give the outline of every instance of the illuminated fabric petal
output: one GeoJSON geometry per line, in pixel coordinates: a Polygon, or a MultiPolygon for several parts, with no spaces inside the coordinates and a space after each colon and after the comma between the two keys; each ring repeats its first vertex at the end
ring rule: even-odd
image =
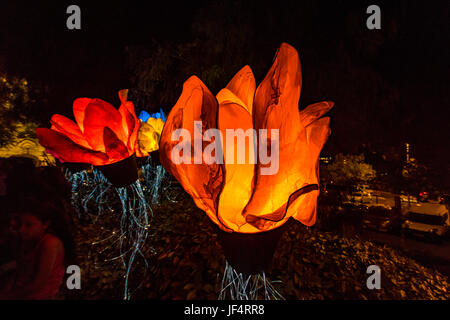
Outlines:
{"type": "MultiPolygon", "coordinates": [[[[255,93],[256,85],[255,79],[252,71],[250,67],[246,65],[233,77],[231,81],[227,84],[226,89],[230,90],[231,92],[243,102],[245,107],[251,115],[252,113],[253,105],[253,101],[255,93]]],[[[220,104],[219,96],[217,98],[220,104]]]]}
{"type": "Polygon", "coordinates": [[[165,168],[169,170],[181,184],[186,191],[190,194],[198,207],[206,212],[210,219],[225,230],[232,231],[219,222],[217,215],[217,198],[222,188],[223,177],[222,170],[222,165],[217,163],[209,164],[202,161],[199,165],[194,163],[194,121],[202,121],[203,128],[203,132],[209,129],[217,128],[217,113],[218,107],[216,99],[202,82],[201,80],[192,75],[183,85],[183,90],[180,97],[168,116],[162,132],[160,146],[160,159],[165,168]],[[178,129],[186,129],[190,134],[190,141],[184,141],[180,138],[181,143],[188,143],[191,151],[190,160],[190,164],[184,163],[175,164],[172,160],[172,150],[180,141],[172,141],[172,135],[178,129]]]}
{"type": "Polygon", "coordinates": [[[135,153],[136,157],[146,157],[150,155],[146,152],[142,151],[141,150],[138,146],[135,150],[135,153]]]}
{"type": "Polygon", "coordinates": [[[148,122],[146,121],[150,118],[150,114],[147,111],[143,110],[139,115],[139,119],[144,122],[148,122]]]}
{"type": "Polygon", "coordinates": [[[267,74],[257,89],[255,94],[253,116],[255,129],[267,128],[269,126],[276,128],[283,129],[291,134],[291,140],[296,140],[296,133],[301,129],[298,127],[299,121],[299,116],[298,105],[302,81],[301,80],[300,60],[296,49],[288,44],[283,43],[278,50],[273,63],[267,74]],[[271,113],[273,108],[277,109],[276,116],[272,116],[271,123],[266,123],[268,114],[271,113]],[[284,124],[284,120],[289,121],[284,124]],[[294,132],[288,131],[292,129],[294,132]],[[280,127],[283,123],[283,128],[280,127]]]}
{"type": "Polygon", "coordinates": [[[118,161],[126,158],[129,156],[127,147],[125,145],[110,128],[106,127],[104,129],[103,137],[106,153],[111,161],[118,161]]]}
{"type": "Polygon", "coordinates": [[[131,148],[132,152],[134,152],[137,141],[138,134],[140,126],[140,122],[137,117],[134,110],[134,105],[127,104],[126,106],[128,110],[132,115],[134,119],[134,127],[132,133],[130,134],[128,144],[130,150],[131,148]]]}
{"type": "Polygon", "coordinates": [[[325,117],[317,120],[313,122],[306,127],[306,135],[307,141],[309,148],[309,152],[313,154],[309,157],[315,161],[318,161],[318,159],[320,152],[328,138],[331,133],[330,127],[329,125],[330,121],[330,117],[325,117]]]}
{"type": "Polygon", "coordinates": [[[262,230],[268,230],[276,228],[284,224],[291,216],[298,220],[306,225],[310,226],[315,223],[316,213],[317,198],[319,194],[318,185],[314,184],[310,185],[306,185],[293,193],[290,196],[285,204],[273,213],[262,216],[255,216],[251,214],[246,215],[246,219],[249,224],[246,226],[249,232],[254,232],[255,228],[259,231],[262,230]]]}
{"type": "Polygon", "coordinates": [[[134,105],[131,101],[127,101],[128,93],[128,89],[124,89],[119,91],[119,98],[121,102],[121,107],[120,105],[119,112],[122,117],[122,126],[125,132],[129,139],[123,140],[126,144],[130,155],[136,152],[136,146],[140,124],[139,120],[136,116],[135,112],[134,105]]]}
{"type": "Polygon", "coordinates": [[[160,138],[164,125],[164,121],[162,120],[163,114],[158,113],[150,115],[148,117],[144,116],[143,118],[148,122],[140,122],[140,128],[138,133],[137,144],[137,156],[140,157],[149,155],[149,153],[155,151],[159,149],[159,144],[160,138]],[[157,115],[157,118],[153,117],[153,116],[157,115]]]}
{"type": "Polygon", "coordinates": [[[75,143],[63,134],[53,130],[45,128],[36,128],[36,134],[42,147],[43,146],[53,155],[58,158],[61,162],[90,163],[94,165],[102,165],[108,161],[108,156],[103,153],[90,150],[82,147],[75,143]]]}
{"type": "Polygon", "coordinates": [[[121,104],[125,104],[128,100],[128,94],[129,90],[127,89],[123,89],[118,92],[119,98],[121,102],[121,104]]]}
{"type": "Polygon", "coordinates": [[[83,135],[80,129],[75,122],[61,115],[56,114],[52,116],[51,121],[52,125],[51,129],[59,132],[65,135],[69,138],[74,142],[84,147],[89,148],[90,147],[83,135]]]}
{"type": "Polygon", "coordinates": [[[126,141],[127,147],[131,156],[135,151],[140,123],[136,116],[133,103],[131,101],[127,101],[128,90],[120,90],[119,93],[119,97],[121,101],[121,105],[119,109],[119,113],[121,114],[122,120],[122,126],[124,129],[125,133],[128,137],[128,140],[126,141]]]}
{"type": "Polygon", "coordinates": [[[129,113],[127,106],[126,105],[127,103],[128,89],[123,89],[118,92],[119,98],[121,102],[121,104],[119,108],[119,112],[122,118],[122,128],[124,129],[125,133],[128,137],[133,131],[135,125],[135,121],[130,111],[129,113]]]}
{"type": "Polygon", "coordinates": [[[166,118],[164,113],[161,107],[160,109],[159,117],[164,123],[166,120],[166,118]]]}
{"type": "Polygon", "coordinates": [[[105,127],[107,126],[112,129],[117,136],[122,142],[127,143],[128,139],[125,134],[122,124],[122,118],[120,113],[111,104],[99,99],[93,99],[86,108],[84,122],[84,135],[87,141],[93,150],[105,152],[105,146],[103,142],[103,132],[105,127]]]}
{"type": "Polygon", "coordinates": [[[300,112],[300,120],[303,127],[306,127],[314,121],[318,119],[324,115],[326,113],[334,106],[334,102],[328,101],[322,101],[324,102],[319,102],[308,106],[300,112]]]}
{"type": "MultiPolygon", "coordinates": [[[[256,91],[253,116],[255,128],[267,130],[268,139],[271,140],[271,129],[279,130],[278,172],[271,174],[261,175],[261,169],[270,167],[259,162],[255,171],[255,185],[253,197],[244,211],[244,215],[260,216],[260,218],[270,214],[271,220],[283,220],[285,206],[290,195],[299,189],[311,183],[308,179],[309,175],[302,165],[310,156],[306,151],[306,141],[299,136],[301,131],[298,103],[300,94],[301,82],[301,74],[300,63],[297,51],[292,47],[286,44],[282,44],[278,51],[272,66],[264,79],[256,91]]],[[[265,141],[258,141],[260,149],[265,141]]]]}
{"type": "Polygon", "coordinates": [[[132,113],[129,112],[127,107],[123,104],[119,107],[119,112],[121,116],[122,122],[122,126],[125,132],[126,136],[128,136],[127,147],[131,149],[134,149],[134,144],[131,144],[131,137],[134,131],[136,125],[135,120],[132,114],[132,113]]]}
{"type": "Polygon", "coordinates": [[[219,129],[221,130],[223,139],[224,173],[225,180],[219,201],[218,214],[222,222],[232,230],[239,231],[242,226],[246,224],[246,220],[242,215],[243,210],[247,204],[252,194],[252,186],[255,163],[256,158],[254,152],[255,140],[253,134],[253,130],[252,117],[245,107],[237,104],[228,102],[219,104],[219,129]],[[231,141],[235,140],[234,135],[227,135],[227,129],[238,129],[242,130],[240,141],[236,137],[236,144],[231,141]],[[248,137],[244,137],[244,133],[248,133],[248,137]],[[231,140],[229,144],[227,140],[231,140]]]}
{"type": "Polygon", "coordinates": [[[149,118],[147,122],[148,125],[152,126],[153,129],[160,135],[163,129],[164,125],[164,123],[162,119],[160,118],[149,118]]]}
{"type": "Polygon", "coordinates": [[[139,149],[143,157],[144,156],[148,156],[150,152],[155,151],[159,149],[159,145],[160,135],[150,124],[143,122],[141,125],[138,135],[138,141],[139,149]]]}
{"type": "MultiPolygon", "coordinates": [[[[313,122],[306,127],[306,136],[308,148],[306,153],[309,154],[308,162],[304,162],[305,169],[309,169],[309,176],[308,181],[313,184],[319,185],[320,181],[319,176],[319,156],[321,151],[331,132],[329,125],[330,121],[330,118],[327,117],[321,118],[313,122]]],[[[317,201],[319,194],[319,190],[317,189],[305,195],[299,200],[299,204],[294,203],[292,206],[289,206],[287,215],[292,217],[304,224],[308,226],[314,225],[316,221],[317,201]]]]}
{"type": "Polygon", "coordinates": [[[83,132],[84,134],[84,126],[85,110],[87,106],[94,99],[88,98],[78,98],[74,101],[73,106],[73,111],[76,123],[77,123],[82,133],[83,132]]]}
{"type": "Polygon", "coordinates": [[[216,96],[218,103],[221,104],[233,103],[240,106],[241,107],[249,114],[250,114],[246,105],[243,101],[227,88],[223,88],[225,89],[220,90],[218,94],[216,96]]]}
{"type": "Polygon", "coordinates": [[[162,109],[163,108],[160,108],[160,112],[150,114],[146,111],[144,109],[139,115],[139,119],[143,122],[148,122],[149,118],[160,119],[164,122],[166,121],[164,113],[162,109]]]}

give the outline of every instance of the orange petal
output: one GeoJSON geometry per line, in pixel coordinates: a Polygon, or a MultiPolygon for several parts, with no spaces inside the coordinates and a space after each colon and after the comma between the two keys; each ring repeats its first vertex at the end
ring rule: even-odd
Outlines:
{"type": "MultiPolygon", "coordinates": [[[[319,176],[319,156],[322,149],[329,136],[331,131],[329,127],[330,118],[326,117],[314,121],[310,125],[306,127],[307,151],[310,156],[308,162],[304,162],[304,167],[310,169],[309,173],[310,178],[307,180],[318,185],[320,184],[319,176]]],[[[296,200],[296,202],[289,205],[287,216],[291,216],[300,222],[308,226],[312,226],[316,222],[317,208],[317,199],[319,194],[319,190],[315,190],[307,194],[296,200]]]]}
{"type": "MultiPolygon", "coordinates": [[[[226,88],[235,94],[245,105],[244,105],[250,114],[252,114],[253,105],[253,101],[255,93],[256,85],[255,79],[252,71],[250,67],[246,65],[237,73],[227,85],[226,88]]],[[[221,101],[218,99],[220,104],[221,101]]]]}
{"type": "Polygon", "coordinates": [[[80,146],[61,133],[45,128],[39,128],[35,131],[41,145],[45,147],[48,151],[63,162],[88,163],[95,165],[104,165],[108,160],[108,156],[103,153],[90,150],[80,146]]]}
{"type": "Polygon", "coordinates": [[[84,136],[91,147],[95,150],[105,152],[105,147],[103,141],[103,132],[105,127],[112,129],[117,136],[122,142],[127,143],[127,138],[122,126],[122,118],[119,112],[111,104],[99,99],[93,99],[86,108],[84,122],[84,136]]]}
{"type": "MultiPolygon", "coordinates": [[[[307,137],[304,129],[301,125],[298,104],[301,86],[301,76],[300,63],[297,51],[288,44],[281,44],[270,70],[256,91],[253,116],[255,128],[267,130],[267,135],[270,140],[272,129],[278,130],[278,157],[274,156],[269,164],[264,165],[259,160],[255,172],[255,185],[253,195],[244,212],[245,216],[258,217],[270,216],[273,221],[284,219],[285,210],[289,197],[301,188],[307,185],[317,183],[314,174],[316,169],[312,165],[315,155],[308,152],[307,137]],[[262,170],[272,166],[273,170],[270,174],[262,175],[262,170]]],[[[266,141],[258,140],[258,148],[263,148],[266,141]]]]}
{"type": "Polygon", "coordinates": [[[300,62],[297,50],[288,44],[284,42],[278,50],[273,63],[270,69],[256,91],[254,105],[253,116],[255,129],[268,128],[267,119],[267,114],[273,109],[277,109],[278,117],[272,125],[274,128],[281,128],[281,125],[285,126],[288,122],[290,127],[285,129],[289,130],[296,129],[294,132],[290,131],[292,139],[295,139],[295,133],[299,131],[299,128],[292,127],[292,123],[298,126],[299,113],[298,108],[301,86],[301,73],[300,62]]]}
{"type": "Polygon", "coordinates": [[[202,121],[203,127],[203,133],[210,128],[217,128],[217,117],[218,107],[216,99],[202,82],[201,80],[192,75],[183,85],[183,90],[181,95],[177,102],[168,115],[160,140],[160,160],[164,167],[180,182],[183,187],[192,197],[198,207],[206,212],[212,221],[219,225],[223,229],[228,230],[225,226],[219,222],[217,215],[217,198],[222,188],[223,179],[222,164],[207,164],[203,162],[200,164],[193,164],[194,156],[194,121],[202,121]],[[172,161],[171,156],[172,150],[180,141],[172,141],[172,135],[176,129],[186,129],[190,134],[190,140],[186,143],[190,143],[191,157],[190,156],[191,164],[182,163],[176,164],[172,161]]]}
{"type": "Polygon", "coordinates": [[[83,135],[80,129],[75,122],[66,117],[61,115],[56,114],[52,116],[50,121],[52,124],[52,129],[61,133],[65,135],[71,139],[71,140],[80,145],[87,148],[91,148],[89,145],[83,136],[83,135]]]}
{"type": "Polygon", "coordinates": [[[313,122],[308,126],[306,128],[306,135],[308,143],[310,147],[310,153],[312,153],[312,158],[315,159],[319,157],[320,152],[328,138],[331,132],[329,125],[330,121],[330,117],[325,117],[317,120],[313,122]]]}
{"type": "Polygon", "coordinates": [[[140,145],[136,145],[135,151],[136,157],[145,157],[149,156],[149,153],[140,149],[139,146],[140,145]]]}
{"type": "Polygon", "coordinates": [[[307,226],[311,226],[315,224],[317,216],[317,199],[319,195],[319,191],[320,190],[316,189],[312,191],[298,197],[294,202],[289,204],[286,214],[286,217],[292,217],[294,218],[303,224],[307,226]]]}
{"type": "Polygon", "coordinates": [[[232,103],[238,105],[244,109],[250,116],[250,113],[247,108],[246,104],[243,101],[227,88],[223,88],[216,96],[219,105],[222,104],[232,103]]]}
{"type": "Polygon", "coordinates": [[[113,163],[124,159],[129,156],[127,147],[125,145],[116,135],[109,127],[105,127],[104,130],[103,137],[106,153],[108,155],[109,159],[108,163],[113,163]]]}
{"type": "Polygon", "coordinates": [[[309,105],[304,109],[300,112],[300,120],[302,124],[303,127],[305,127],[312,123],[314,121],[322,116],[326,113],[334,106],[334,102],[330,101],[322,101],[324,102],[320,102],[313,104],[309,105]]]}
{"type": "Polygon", "coordinates": [[[223,154],[225,162],[224,169],[225,182],[219,199],[218,214],[224,224],[235,231],[240,231],[240,227],[247,223],[242,214],[243,210],[247,204],[252,194],[253,180],[256,157],[254,150],[256,140],[253,135],[253,129],[252,118],[246,109],[235,103],[223,103],[219,105],[219,128],[221,131],[223,139],[223,154]],[[227,136],[227,129],[233,129],[228,133],[237,133],[238,139],[231,135],[227,136]],[[249,136],[244,136],[246,132],[249,136]]]}
{"type": "Polygon", "coordinates": [[[290,195],[286,204],[270,214],[261,216],[247,215],[246,219],[248,223],[243,230],[247,232],[257,232],[274,229],[284,224],[291,216],[306,225],[310,226],[315,223],[316,215],[316,205],[319,192],[318,185],[316,184],[309,184],[299,189],[290,195]]]}

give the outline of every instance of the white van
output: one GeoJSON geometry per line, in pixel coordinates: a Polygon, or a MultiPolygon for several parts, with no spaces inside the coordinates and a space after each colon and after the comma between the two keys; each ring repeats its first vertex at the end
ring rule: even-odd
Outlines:
{"type": "Polygon", "coordinates": [[[402,212],[404,215],[404,220],[402,227],[405,231],[420,235],[424,235],[433,238],[439,238],[445,235],[450,229],[450,219],[449,212],[446,205],[437,203],[418,203],[408,206],[402,207],[402,212]]]}

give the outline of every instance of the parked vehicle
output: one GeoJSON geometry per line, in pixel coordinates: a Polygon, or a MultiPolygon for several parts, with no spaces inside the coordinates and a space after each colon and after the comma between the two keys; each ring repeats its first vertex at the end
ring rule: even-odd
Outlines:
{"type": "Polygon", "coordinates": [[[417,198],[419,202],[427,202],[429,199],[429,193],[425,191],[424,192],[420,192],[417,198]]]}
{"type": "Polygon", "coordinates": [[[418,201],[416,197],[409,195],[410,196],[406,195],[401,195],[400,198],[402,202],[411,203],[418,203],[418,201]]]}
{"type": "Polygon", "coordinates": [[[444,237],[450,229],[450,222],[449,211],[445,205],[437,203],[421,203],[405,207],[405,220],[402,225],[403,230],[407,233],[435,240],[444,237]]]}
{"type": "Polygon", "coordinates": [[[402,222],[402,218],[400,213],[396,210],[388,209],[383,206],[370,206],[364,215],[363,222],[363,226],[366,228],[383,232],[398,232],[401,230],[402,222]]]}
{"type": "Polygon", "coordinates": [[[359,204],[363,204],[372,202],[372,198],[371,194],[364,191],[357,191],[355,192],[354,192],[350,195],[349,200],[356,205],[359,204]]]}

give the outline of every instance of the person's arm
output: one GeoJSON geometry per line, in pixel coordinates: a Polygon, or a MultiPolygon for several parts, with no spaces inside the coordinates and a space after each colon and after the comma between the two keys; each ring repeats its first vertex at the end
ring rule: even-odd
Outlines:
{"type": "Polygon", "coordinates": [[[50,276],[56,261],[57,256],[63,249],[61,241],[57,238],[50,238],[44,242],[38,255],[36,273],[32,281],[25,286],[20,288],[14,288],[10,293],[11,299],[25,299],[37,291],[45,285],[48,280],[50,276]]]}

